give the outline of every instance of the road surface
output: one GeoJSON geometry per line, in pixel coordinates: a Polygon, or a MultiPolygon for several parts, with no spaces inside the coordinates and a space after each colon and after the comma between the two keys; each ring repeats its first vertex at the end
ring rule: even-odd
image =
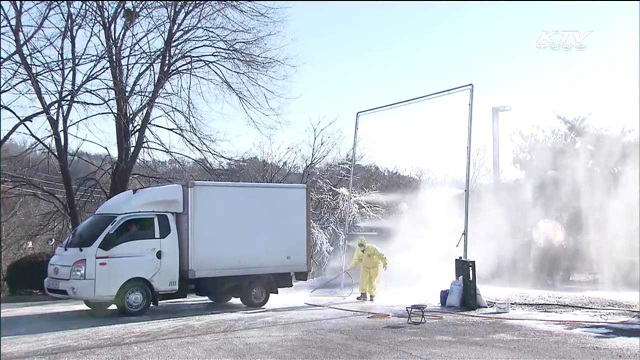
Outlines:
{"type": "MultiPolygon", "coordinates": [[[[121,317],[113,306],[105,316],[95,316],[79,301],[63,301],[11,304],[1,304],[1,359],[126,358],[174,359],[251,358],[295,359],[498,358],[572,359],[603,358],[639,359],[640,324],[636,313],[577,313],[570,309],[563,312],[540,310],[515,310],[502,316],[545,319],[553,321],[513,321],[493,320],[457,314],[444,314],[421,325],[407,325],[405,306],[410,304],[360,303],[349,299],[309,298],[306,292],[284,291],[279,295],[275,295],[263,309],[248,310],[235,298],[230,304],[216,305],[205,298],[195,297],[162,303],[157,307],[152,307],[146,315],[138,318],[121,317]],[[579,318],[615,322],[632,319],[623,325],[563,323],[554,320],[579,318]],[[368,314],[306,305],[310,301],[317,304],[334,304],[338,308],[389,314],[389,317],[373,317],[368,314]]],[[[480,314],[497,317],[489,308],[480,314]]],[[[440,309],[432,303],[429,308],[440,309]]]]}

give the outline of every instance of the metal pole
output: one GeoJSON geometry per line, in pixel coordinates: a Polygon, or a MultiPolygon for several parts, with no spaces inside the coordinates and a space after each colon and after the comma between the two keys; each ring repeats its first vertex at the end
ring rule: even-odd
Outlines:
{"type": "Polygon", "coordinates": [[[474,88],[472,84],[471,85],[469,101],[469,113],[468,132],[467,155],[466,179],[465,194],[465,206],[464,229],[464,248],[463,259],[467,260],[468,246],[468,223],[469,201],[469,195],[470,171],[471,149],[472,120],[473,98],[473,92],[474,88]]]}
{"type": "Polygon", "coordinates": [[[494,184],[498,184],[500,181],[500,175],[499,152],[499,109],[495,107],[492,110],[493,146],[493,180],[494,184]]]}
{"type": "Polygon", "coordinates": [[[346,254],[348,241],[349,231],[349,223],[351,207],[352,195],[353,179],[356,157],[356,150],[358,129],[359,117],[359,113],[357,113],[356,117],[354,134],[354,138],[352,152],[352,161],[350,175],[349,188],[347,209],[345,223],[345,225],[343,251],[342,270],[343,272],[341,280],[341,290],[343,289],[344,283],[344,273],[346,270],[346,254]]]}

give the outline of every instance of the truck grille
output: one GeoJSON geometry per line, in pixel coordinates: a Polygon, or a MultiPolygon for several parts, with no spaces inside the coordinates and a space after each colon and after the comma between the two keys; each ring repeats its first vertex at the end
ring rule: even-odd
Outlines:
{"type": "Polygon", "coordinates": [[[47,292],[54,294],[68,296],[68,292],[65,290],[55,289],[47,288],[47,292]]]}

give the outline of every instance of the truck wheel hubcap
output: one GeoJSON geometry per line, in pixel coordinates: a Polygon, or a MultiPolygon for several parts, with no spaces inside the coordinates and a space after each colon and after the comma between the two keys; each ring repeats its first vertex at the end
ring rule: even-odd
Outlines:
{"type": "Polygon", "coordinates": [[[125,303],[128,309],[133,311],[140,309],[144,304],[144,294],[140,289],[134,288],[135,289],[130,289],[127,293],[125,297],[125,303]]]}
{"type": "Polygon", "coordinates": [[[252,291],[252,300],[257,303],[258,303],[264,300],[265,295],[265,291],[263,288],[257,287],[259,288],[254,288],[252,291]]]}

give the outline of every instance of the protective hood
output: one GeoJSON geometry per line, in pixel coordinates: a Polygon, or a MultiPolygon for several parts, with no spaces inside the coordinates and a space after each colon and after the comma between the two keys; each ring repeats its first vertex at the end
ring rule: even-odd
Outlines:
{"type": "Polygon", "coordinates": [[[363,237],[359,237],[357,242],[358,246],[362,245],[366,247],[367,243],[366,239],[363,237]]]}

